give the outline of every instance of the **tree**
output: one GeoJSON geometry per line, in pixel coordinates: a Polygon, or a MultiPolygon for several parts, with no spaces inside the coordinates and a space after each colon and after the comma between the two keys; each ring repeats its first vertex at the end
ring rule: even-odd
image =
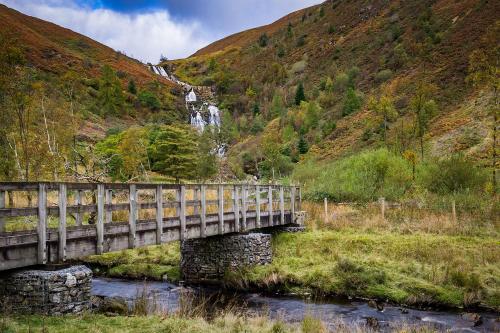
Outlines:
{"type": "Polygon", "coordinates": [[[178,126],[161,126],[154,134],[153,140],[149,148],[149,154],[152,164],[152,170],[173,178],[178,182],[182,179],[187,179],[196,177],[197,171],[197,159],[198,141],[195,134],[191,128],[178,126]]]}
{"type": "Polygon", "coordinates": [[[139,94],[138,93],[138,98],[141,104],[146,107],[152,110],[159,110],[161,107],[161,103],[156,95],[152,92],[148,90],[141,90],[139,94]]]}
{"type": "Polygon", "coordinates": [[[262,33],[264,34],[260,35],[258,43],[260,47],[266,47],[268,43],[269,39],[269,38],[266,33],[262,33]]]}
{"type": "Polygon", "coordinates": [[[200,180],[204,181],[212,177],[217,173],[218,169],[218,160],[217,156],[218,150],[217,139],[216,135],[217,131],[205,130],[199,137],[198,149],[197,154],[197,176],[200,180]]]}
{"type": "Polygon", "coordinates": [[[497,178],[496,174],[497,164],[497,145],[496,147],[497,135],[498,119],[500,111],[499,102],[500,78],[500,46],[498,42],[498,37],[500,34],[500,21],[497,21],[487,32],[485,36],[485,48],[474,50],[471,54],[469,60],[469,75],[466,79],[475,86],[489,90],[491,93],[491,98],[489,101],[489,113],[493,118],[492,131],[493,141],[492,139],[491,159],[492,177],[493,193],[496,193],[497,185],[497,178]]]}
{"type": "Polygon", "coordinates": [[[282,154],[280,140],[278,131],[273,131],[263,135],[262,142],[262,151],[264,159],[259,165],[262,172],[268,176],[273,178],[277,175],[281,177],[287,174],[292,170],[293,166],[290,157],[282,154]]]}
{"type": "Polygon", "coordinates": [[[286,110],[286,109],[283,102],[282,96],[277,92],[274,93],[271,104],[271,108],[270,112],[271,116],[270,118],[272,119],[277,117],[281,117],[285,114],[286,110]]]}
{"type": "Polygon", "coordinates": [[[121,139],[118,145],[118,152],[120,153],[122,161],[123,161],[122,174],[127,180],[140,178],[140,176],[146,174],[147,166],[147,146],[146,133],[143,128],[136,127],[132,127],[123,133],[121,139]]]}
{"type": "Polygon", "coordinates": [[[105,116],[112,115],[119,115],[123,109],[125,105],[125,99],[123,95],[120,81],[113,69],[108,65],[103,65],[101,72],[101,77],[99,83],[99,90],[97,98],[99,110],[100,114],[105,116]]]}
{"type": "Polygon", "coordinates": [[[253,115],[255,116],[259,114],[260,114],[260,110],[259,105],[258,103],[255,103],[252,110],[253,111],[253,115]]]}
{"type": "Polygon", "coordinates": [[[423,138],[428,129],[430,119],[434,116],[437,111],[437,105],[431,97],[436,89],[434,85],[428,83],[420,82],[410,103],[410,107],[414,115],[414,132],[419,140],[421,160],[423,161],[424,155],[423,138]]]}
{"type": "Polygon", "coordinates": [[[303,135],[301,135],[298,142],[297,147],[298,150],[300,154],[304,154],[308,152],[309,148],[308,144],[303,135]]]}
{"type": "Polygon", "coordinates": [[[137,94],[137,90],[135,82],[133,79],[131,79],[128,84],[128,92],[134,95],[137,94]]]}
{"type": "Polygon", "coordinates": [[[297,87],[295,95],[295,105],[300,105],[302,101],[306,101],[306,100],[303,83],[301,81],[297,87]]]}
{"type": "Polygon", "coordinates": [[[306,131],[317,127],[319,123],[319,119],[322,109],[316,102],[312,101],[310,102],[302,102],[301,104],[301,108],[304,109],[305,113],[304,123],[306,130],[306,131]]]}
{"type": "Polygon", "coordinates": [[[361,108],[362,104],[362,100],[360,96],[358,96],[358,95],[354,88],[350,87],[347,91],[344,100],[343,111],[341,115],[346,116],[357,111],[361,108]]]}
{"type": "Polygon", "coordinates": [[[383,93],[379,98],[371,97],[368,105],[368,109],[373,112],[377,115],[382,117],[383,123],[383,136],[384,144],[387,145],[387,140],[386,136],[387,128],[388,121],[394,120],[397,116],[397,112],[394,106],[393,102],[393,98],[387,93],[383,93]]]}

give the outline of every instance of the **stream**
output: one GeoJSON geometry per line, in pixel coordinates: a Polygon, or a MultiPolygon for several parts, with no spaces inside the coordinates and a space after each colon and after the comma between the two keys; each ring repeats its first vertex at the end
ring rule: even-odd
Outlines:
{"type": "Polygon", "coordinates": [[[204,287],[190,288],[185,288],[165,282],[148,282],[103,278],[94,278],[92,284],[92,295],[106,297],[123,297],[131,305],[140,294],[145,292],[146,296],[156,305],[155,309],[164,312],[176,312],[182,304],[184,295],[192,295],[189,302],[210,304],[210,310],[223,310],[228,308],[244,313],[266,315],[273,319],[279,319],[291,323],[301,322],[305,315],[321,319],[332,329],[340,322],[354,327],[366,325],[367,321],[376,322],[381,331],[386,331],[406,325],[413,326],[424,326],[442,331],[459,332],[500,332],[500,323],[498,315],[491,313],[480,313],[483,323],[475,327],[474,322],[464,319],[460,312],[428,311],[409,309],[403,309],[397,306],[387,305],[380,311],[371,307],[365,302],[340,300],[314,301],[291,297],[271,296],[258,293],[246,293],[220,294],[213,288],[204,287]],[[218,295],[215,302],[209,295],[218,295]]]}

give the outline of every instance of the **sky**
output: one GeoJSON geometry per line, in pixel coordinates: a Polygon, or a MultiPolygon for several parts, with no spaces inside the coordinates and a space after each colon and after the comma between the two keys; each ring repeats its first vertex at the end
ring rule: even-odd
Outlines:
{"type": "Polygon", "coordinates": [[[29,15],[52,22],[80,33],[144,62],[158,63],[161,55],[174,59],[186,57],[212,42],[239,31],[270,23],[293,11],[323,2],[320,0],[148,0],[0,0],[0,3],[29,15]]]}

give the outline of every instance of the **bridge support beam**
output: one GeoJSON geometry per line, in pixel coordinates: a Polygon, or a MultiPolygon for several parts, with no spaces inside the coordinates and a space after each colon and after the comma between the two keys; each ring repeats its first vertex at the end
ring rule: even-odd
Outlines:
{"type": "Polygon", "coordinates": [[[23,270],[7,273],[0,274],[0,300],[1,312],[6,313],[41,314],[48,315],[77,314],[91,309],[91,291],[92,271],[87,267],[80,265],[58,270],[23,270]]]}
{"type": "Polygon", "coordinates": [[[181,272],[183,280],[189,283],[215,283],[221,280],[226,272],[249,266],[268,264],[272,261],[271,235],[259,233],[217,236],[201,239],[189,239],[181,242],[181,272]]]}

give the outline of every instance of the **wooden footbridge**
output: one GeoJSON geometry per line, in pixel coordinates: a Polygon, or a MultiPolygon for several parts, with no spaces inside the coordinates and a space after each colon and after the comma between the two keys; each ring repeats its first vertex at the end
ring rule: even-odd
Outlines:
{"type": "Polygon", "coordinates": [[[157,184],[83,183],[56,183],[52,182],[32,183],[5,182],[0,184],[0,271],[43,264],[60,263],[90,255],[192,238],[202,238],[230,233],[235,233],[293,223],[295,211],[301,208],[301,187],[276,185],[224,184],[157,184]]]}

